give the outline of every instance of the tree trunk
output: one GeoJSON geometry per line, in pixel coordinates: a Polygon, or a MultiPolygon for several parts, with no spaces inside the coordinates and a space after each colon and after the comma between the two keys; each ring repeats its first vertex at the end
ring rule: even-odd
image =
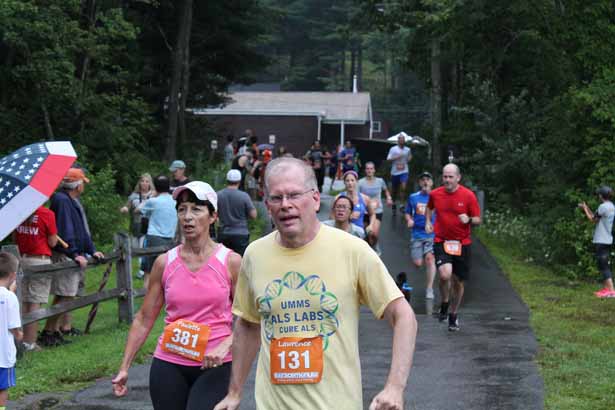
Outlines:
{"type": "MultiPolygon", "coordinates": [[[[188,10],[189,15],[186,22],[187,27],[186,32],[186,40],[185,38],[183,61],[180,105],[178,114],[179,116],[179,144],[180,148],[186,141],[186,108],[189,91],[190,73],[190,42],[192,22],[192,5],[188,10]]],[[[179,153],[183,155],[184,151],[179,153]]]]}
{"type": "Polygon", "coordinates": [[[52,141],[55,139],[53,129],[51,123],[49,112],[46,105],[42,100],[40,104],[43,115],[44,122],[46,133],[46,139],[52,141]]]}
{"type": "MultiPolygon", "coordinates": [[[[0,104],[6,109],[8,105],[9,89],[8,80],[8,76],[6,75],[0,77],[0,104]]],[[[15,55],[15,51],[13,47],[8,47],[6,59],[4,64],[7,73],[11,71],[15,55]]]]}
{"type": "Polygon", "coordinates": [[[433,169],[439,171],[441,166],[441,158],[440,139],[442,131],[442,88],[440,50],[441,45],[439,37],[431,40],[431,81],[432,85],[431,92],[431,118],[433,133],[431,145],[432,155],[432,161],[433,169]]]}
{"type": "Polygon", "coordinates": [[[166,147],[164,157],[168,162],[176,158],[178,125],[178,112],[180,108],[179,94],[182,82],[182,77],[184,60],[184,56],[190,28],[189,20],[192,15],[191,11],[193,2],[192,0],[183,0],[178,7],[178,26],[175,46],[172,55],[172,72],[169,86],[168,105],[168,117],[166,131],[166,147]]]}
{"type": "Polygon", "coordinates": [[[362,53],[362,44],[360,39],[358,44],[357,59],[357,87],[359,91],[362,90],[363,68],[362,62],[363,58],[362,53]]]}
{"type": "Polygon", "coordinates": [[[339,88],[338,89],[342,91],[344,90],[344,86],[346,83],[346,51],[344,48],[341,53],[340,66],[340,83],[338,84],[339,88]]]}
{"type": "MultiPolygon", "coordinates": [[[[81,7],[81,18],[80,27],[84,30],[90,32],[94,27],[96,12],[96,0],[83,0],[81,7]]],[[[77,65],[77,71],[76,75],[80,82],[80,97],[83,97],[85,93],[86,83],[90,60],[90,55],[85,51],[81,56],[80,60],[77,65]]]]}

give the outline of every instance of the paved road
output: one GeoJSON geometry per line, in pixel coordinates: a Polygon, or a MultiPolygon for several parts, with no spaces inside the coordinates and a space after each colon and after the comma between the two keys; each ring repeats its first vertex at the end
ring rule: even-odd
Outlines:
{"type": "MultiPolygon", "coordinates": [[[[536,340],[528,324],[529,311],[516,294],[491,257],[480,243],[473,244],[473,275],[466,289],[466,298],[460,314],[461,332],[449,333],[446,325],[438,322],[431,314],[434,306],[424,299],[424,276],[409,267],[408,235],[400,215],[395,216],[385,212],[382,231],[383,258],[392,275],[402,271],[409,272],[410,283],[414,288],[412,302],[419,324],[419,332],[411,377],[406,393],[406,409],[435,410],[543,410],[543,384],[533,360],[537,350],[536,340]]],[[[391,331],[386,322],[375,320],[367,308],[361,312],[360,339],[360,350],[363,373],[363,389],[365,408],[369,405],[369,401],[383,386],[390,361],[391,331]]],[[[91,387],[67,397],[56,405],[44,407],[56,409],[113,409],[150,410],[147,382],[148,365],[131,368],[129,396],[120,400],[112,397],[109,379],[102,380],[91,387]]],[[[253,372],[246,389],[242,410],[253,410],[253,372]]],[[[325,198],[320,215],[324,218],[328,214],[330,199],[325,198]]],[[[50,395],[39,395],[28,398],[27,403],[37,403],[50,395]]],[[[26,400],[13,408],[36,409],[40,407],[27,407],[26,400]]]]}

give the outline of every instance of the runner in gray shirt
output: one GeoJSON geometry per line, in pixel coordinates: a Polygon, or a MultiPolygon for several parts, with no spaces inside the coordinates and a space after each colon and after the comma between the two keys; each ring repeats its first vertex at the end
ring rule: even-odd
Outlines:
{"type": "MultiPolygon", "coordinates": [[[[382,221],[383,214],[382,193],[384,190],[387,205],[392,206],[392,198],[385,181],[381,178],[375,176],[375,164],[371,161],[366,163],[365,168],[366,177],[362,178],[358,181],[358,186],[359,192],[368,196],[372,202],[375,209],[376,218],[380,221],[382,221]]],[[[373,234],[376,239],[375,251],[379,254],[381,253],[380,245],[378,240],[379,236],[379,230],[380,226],[379,225],[374,229],[373,234]]],[[[369,222],[369,217],[366,213],[366,227],[369,222]]]]}
{"type": "Polygon", "coordinates": [[[218,217],[220,221],[220,226],[218,230],[218,240],[225,246],[231,249],[242,256],[249,243],[249,238],[248,219],[256,219],[257,212],[248,194],[238,189],[241,179],[241,174],[239,170],[233,169],[227,173],[227,187],[217,193],[218,199],[218,217]]]}
{"type": "Polygon", "coordinates": [[[615,298],[615,290],[613,285],[612,274],[609,264],[610,253],[613,242],[612,228],[615,215],[615,207],[611,200],[614,191],[608,186],[602,186],[596,192],[601,203],[595,213],[590,210],[588,205],[584,201],[578,205],[584,212],[587,218],[596,224],[593,240],[596,250],[596,255],[598,268],[603,277],[604,284],[604,288],[596,292],[595,295],[600,298],[615,298]]]}

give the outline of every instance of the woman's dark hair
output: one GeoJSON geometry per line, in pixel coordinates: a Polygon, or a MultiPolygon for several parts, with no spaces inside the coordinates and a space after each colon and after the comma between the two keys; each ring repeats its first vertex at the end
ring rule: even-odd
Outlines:
{"type": "Polygon", "coordinates": [[[350,206],[351,212],[354,208],[354,204],[351,198],[345,195],[339,195],[334,201],[332,205],[332,208],[335,208],[336,205],[339,200],[343,199],[347,200],[350,204],[350,206]]]}
{"type": "Polygon", "coordinates": [[[199,206],[206,206],[208,209],[210,215],[213,215],[215,213],[215,209],[212,203],[208,200],[202,200],[198,199],[194,193],[190,189],[186,189],[181,193],[176,200],[176,211],[183,202],[189,202],[194,203],[199,206]]]}
{"type": "Polygon", "coordinates": [[[157,175],[154,180],[154,184],[155,190],[159,193],[169,193],[170,191],[170,182],[168,177],[164,175],[157,175]]]}

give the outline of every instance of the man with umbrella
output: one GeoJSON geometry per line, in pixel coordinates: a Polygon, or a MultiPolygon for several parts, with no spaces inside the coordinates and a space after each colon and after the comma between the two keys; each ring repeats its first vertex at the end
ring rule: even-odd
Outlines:
{"type": "MultiPolygon", "coordinates": [[[[82,168],[70,168],[61,183],[58,191],[52,196],[50,209],[55,213],[59,237],[66,241],[67,247],[55,246],[52,258],[52,262],[59,262],[73,260],[81,267],[80,271],[53,276],[51,288],[51,294],[56,295],[52,303],[55,304],[71,300],[77,296],[83,280],[88,255],[98,258],[104,258],[103,254],[97,251],[92,241],[85,213],[79,199],[84,190],[85,184],[89,181],[82,168]]],[[[48,319],[45,328],[39,337],[39,343],[45,346],[52,346],[65,343],[64,335],[77,335],[81,333],[72,326],[70,313],[65,313],[48,319]]]]}

